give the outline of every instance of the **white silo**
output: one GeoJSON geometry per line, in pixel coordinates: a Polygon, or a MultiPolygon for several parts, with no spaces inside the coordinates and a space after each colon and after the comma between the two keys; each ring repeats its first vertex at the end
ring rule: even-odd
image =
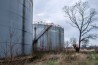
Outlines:
{"type": "Polygon", "coordinates": [[[34,28],[36,28],[36,39],[37,37],[37,36],[41,35],[50,25],[52,25],[49,30],[44,33],[38,40],[36,43],[36,47],[37,51],[55,51],[62,50],[64,45],[64,28],[63,28],[60,26],[52,24],[49,24],[40,22],[38,23],[34,23],[33,26],[33,37],[35,37],[35,32],[34,28]]]}
{"type": "Polygon", "coordinates": [[[32,20],[33,16],[33,4],[32,0],[0,0],[0,31],[1,29],[0,34],[0,57],[12,56],[10,55],[12,54],[13,56],[20,55],[31,55],[32,51],[31,53],[32,49],[32,38],[33,40],[32,35],[32,22],[33,18],[32,20]]]}

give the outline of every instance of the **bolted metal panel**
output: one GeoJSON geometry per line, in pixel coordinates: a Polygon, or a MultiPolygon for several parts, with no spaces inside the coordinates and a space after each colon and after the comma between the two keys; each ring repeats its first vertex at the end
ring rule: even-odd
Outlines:
{"type": "Polygon", "coordinates": [[[33,2],[30,0],[0,0],[0,15],[3,15],[1,16],[0,17],[0,31],[1,29],[0,34],[0,58],[3,57],[15,56],[20,55],[23,53],[27,55],[31,55],[32,51],[32,38],[33,40],[32,33],[32,26],[33,10],[33,2]]]}

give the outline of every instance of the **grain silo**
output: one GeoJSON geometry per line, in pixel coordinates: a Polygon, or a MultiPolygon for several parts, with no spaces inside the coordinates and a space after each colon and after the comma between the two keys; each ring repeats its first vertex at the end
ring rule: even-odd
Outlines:
{"type": "Polygon", "coordinates": [[[34,36],[34,39],[39,37],[38,36],[42,35],[41,37],[38,39],[38,41],[36,42],[36,47],[35,47],[37,51],[58,51],[63,49],[63,46],[64,46],[64,28],[61,27],[61,26],[58,25],[50,24],[49,23],[47,24],[48,23],[38,22],[38,23],[35,23],[33,24],[33,36],[34,36]],[[43,33],[45,30],[46,32],[44,34],[43,33]],[[47,30],[47,29],[49,29],[47,30]],[[51,27],[50,27],[51,26],[51,27]],[[50,28],[49,27],[50,27],[50,28]],[[36,30],[35,29],[36,29],[36,30]],[[43,34],[43,35],[42,34],[43,34]]]}
{"type": "Polygon", "coordinates": [[[32,38],[33,40],[32,33],[32,22],[33,18],[32,20],[33,16],[33,0],[0,0],[0,57],[7,57],[13,55],[13,56],[20,55],[31,55],[32,51],[31,53],[32,49],[32,38]]]}

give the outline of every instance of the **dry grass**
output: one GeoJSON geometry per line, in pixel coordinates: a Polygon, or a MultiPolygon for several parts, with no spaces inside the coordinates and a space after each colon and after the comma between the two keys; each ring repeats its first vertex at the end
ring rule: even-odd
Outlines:
{"type": "Polygon", "coordinates": [[[67,53],[67,54],[64,52],[56,54],[53,53],[49,54],[44,54],[42,58],[40,59],[34,60],[36,61],[29,63],[31,64],[26,64],[29,65],[98,65],[98,54],[92,53],[89,54],[85,53],[67,53]]]}
{"type": "Polygon", "coordinates": [[[32,56],[27,56],[23,57],[16,57],[12,59],[11,58],[7,58],[0,60],[0,65],[24,65],[32,59],[32,56]]]}
{"type": "Polygon", "coordinates": [[[22,60],[9,63],[11,62],[8,62],[1,64],[0,65],[98,65],[98,54],[94,53],[82,53],[84,52],[80,53],[70,52],[65,53],[67,52],[62,52],[60,53],[39,53],[35,55],[38,55],[34,57],[30,60],[29,61],[25,59],[26,60],[22,60]]]}

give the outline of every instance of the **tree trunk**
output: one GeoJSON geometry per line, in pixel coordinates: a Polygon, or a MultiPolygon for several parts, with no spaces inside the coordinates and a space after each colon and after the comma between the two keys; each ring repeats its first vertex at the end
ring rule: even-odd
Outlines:
{"type": "Polygon", "coordinates": [[[79,51],[80,51],[81,39],[81,32],[80,30],[79,39],[79,51]]]}

